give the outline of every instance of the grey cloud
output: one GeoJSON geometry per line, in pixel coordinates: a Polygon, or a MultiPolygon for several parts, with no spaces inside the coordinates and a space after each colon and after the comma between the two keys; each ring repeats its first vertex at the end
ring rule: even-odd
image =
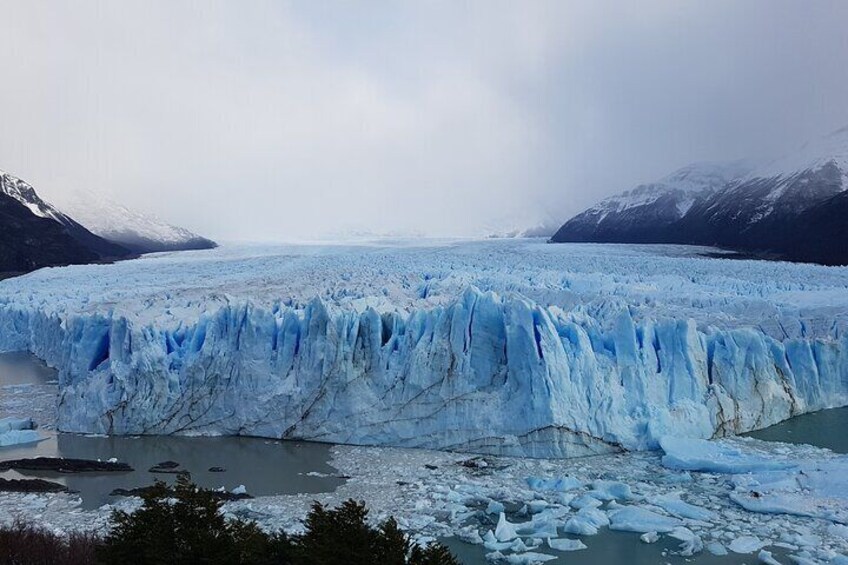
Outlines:
{"type": "Polygon", "coordinates": [[[0,122],[0,167],[26,178],[50,197],[83,186],[111,193],[128,204],[216,238],[265,240],[310,237],[349,230],[426,232],[435,235],[468,235],[548,218],[563,219],[598,199],[692,161],[772,154],[848,123],[848,33],[848,3],[763,1],[743,2],[292,2],[4,2],[0,8],[0,122]]]}

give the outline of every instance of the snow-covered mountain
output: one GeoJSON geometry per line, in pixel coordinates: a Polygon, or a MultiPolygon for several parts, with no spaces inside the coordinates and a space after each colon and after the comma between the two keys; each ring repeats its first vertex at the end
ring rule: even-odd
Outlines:
{"type": "Polygon", "coordinates": [[[728,163],[708,162],[690,164],[655,182],[639,185],[632,189],[605,199],[572,219],[560,228],[554,236],[554,241],[641,242],[656,242],[661,239],[662,232],[684,217],[696,202],[703,201],[751,170],[751,166],[742,161],[728,163]]]}
{"type": "Polygon", "coordinates": [[[59,211],[51,205],[40,198],[32,186],[21,179],[14,176],[6,172],[0,171],[0,193],[16,200],[30,210],[31,213],[39,217],[51,219],[65,225],[71,225],[73,222],[69,217],[59,211]]]}
{"type": "Polygon", "coordinates": [[[93,234],[71,218],[40,198],[32,186],[13,175],[0,171],[0,273],[16,273],[28,271],[46,266],[93,262],[123,257],[129,254],[128,249],[110,242],[93,234]]]}
{"type": "Polygon", "coordinates": [[[797,258],[804,259],[804,252],[796,246],[796,240],[810,229],[820,230],[823,226],[802,221],[806,211],[821,205],[845,191],[848,186],[848,128],[844,128],[813,142],[807,143],[798,150],[753,171],[737,182],[726,187],[710,199],[693,208],[678,227],[680,238],[688,238],[694,242],[714,244],[735,248],[768,251],[783,255],[791,247],[795,249],[797,258]]]}
{"type": "Polygon", "coordinates": [[[848,126],[834,132],[766,165],[749,170],[741,163],[712,170],[702,165],[690,166],[654,184],[646,185],[607,199],[565,223],[551,240],[558,242],[568,241],[682,243],[720,246],[748,251],[764,252],[791,259],[836,264],[848,264],[848,250],[834,244],[824,251],[821,244],[830,242],[842,226],[841,216],[820,212],[816,223],[810,222],[813,209],[829,210],[845,205],[842,195],[848,187],[848,126]]]}
{"type": "Polygon", "coordinates": [[[137,253],[215,248],[216,243],[183,228],[171,225],[156,217],[131,210],[105,195],[86,190],[67,193],[57,196],[56,200],[62,208],[92,232],[104,238],[117,243],[137,253]]]}
{"type": "Polygon", "coordinates": [[[530,223],[523,227],[516,227],[511,229],[501,230],[492,230],[487,233],[485,237],[491,239],[526,238],[550,238],[557,230],[559,224],[541,222],[539,223],[530,223]]]}

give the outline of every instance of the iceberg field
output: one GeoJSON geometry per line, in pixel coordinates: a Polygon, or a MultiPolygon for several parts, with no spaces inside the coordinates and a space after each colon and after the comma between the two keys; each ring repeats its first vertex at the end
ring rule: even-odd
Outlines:
{"type": "Polygon", "coordinates": [[[134,434],[238,434],[356,444],[432,448],[518,456],[561,457],[658,448],[663,437],[709,438],[762,428],[798,414],[848,404],[848,268],[701,258],[696,247],[548,245],[540,241],[431,241],[365,245],[309,245],[232,247],[200,252],[161,254],[121,263],[48,269],[0,282],[0,351],[29,350],[60,371],[59,430],[91,433],[134,434]]]}
{"type": "MultiPolygon", "coordinates": [[[[794,466],[770,477],[767,483],[761,474],[716,473],[706,465],[703,471],[681,471],[663,466],[660,452],[637,452],[585,458],[545,459],[480,456],[429,450],[333,445],[332,466],[349,479],[334,492],[279,495],[227,502],[222,509],[226,516],[252,520],[267,531],[303,532],[301,519],[315,500],[334,507],[350,498],[366,501],[376,522],[391,516],[421,544],[452,535],[463,542],[474,562],[537,562],[573,550],[590,555],[599,545],[631,541],[655,544],[656,562],[677,562],[707,553],[717,555],[739,554],[733,562],[754,562],[764,550],[780,563],[844,563],[848,550],[848,527],[838,521],[846,508],[844,477],[848,476],[846,457],[816,447],[766,442],[745,438],[726,438],[708,442],[694,441],[671,450],[679,459],[704,460],[704,444],[713,444],[734,454],[784,461],[794,466]],[[834,474],[812,486],[805,472],[816,467],[834,474]],[[767,498],[763,508],[749,509],[739,501],[743,498],[767,498]],[[796,499],[778,510],[769,497],[794,495],[796,499]],[[807,513],[815,507],[815,517],[807,513]]],[[[21,515],[36,516],[42,525],[56,532],[107,531],[111,508],[133,511],[142,503],[138,498],[118,498],[112,503],[95,510],[82,509],[80,495],[0,493],[0,524],[8,524],[21,515]]]]}

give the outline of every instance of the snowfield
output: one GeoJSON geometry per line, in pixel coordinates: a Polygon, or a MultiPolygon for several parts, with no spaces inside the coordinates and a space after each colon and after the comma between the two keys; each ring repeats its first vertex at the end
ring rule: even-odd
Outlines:
{"type": "Polygon", "coordinates": [[[165,254],[114,264],[47,269],[0,283],[0,351],[29,350],[60,371],[59,430],[91,433],[134,434],[238,434],[356,444],[444,449],[513,456],[562,457],[658,448],[663,437],[709,438],[761,428],[801,413],[848,404],[848,268],[701,258],[694,247],[548,245],[540,241],[424,241],[363,245],[311,245],[227,247],[201,252],[165,254]]]}

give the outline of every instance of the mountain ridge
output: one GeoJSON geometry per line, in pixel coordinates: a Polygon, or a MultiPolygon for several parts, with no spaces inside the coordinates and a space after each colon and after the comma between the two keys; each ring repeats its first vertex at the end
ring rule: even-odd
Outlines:
{"type": "Polygon", "coordinates": [[[208,249],[216,247],[217,243],[184,228],[172,225],[154,216],[132,210],[105,195],[89,190],[78,190],[65,195],[60,201],[62,208],[88,229],[99,236],[119,244],[137,253],[208,249]]]}
{"type": "Polygon", "coordinates": [[[828,241],[828,231],[841,234],[839,218],[827,210],[826,202],[841,209],[844,198],[839,198],[848,188],[848,126],[804,145],[794,152],[759,167],[751,167],[746,173],[742,164],[734,171],[732,164],[707,166],[703,163],[689,165],[654,183],[643,185],[605,199],[564,223],[552,238],[552,242],[645,243],[675,243],[717,246],[741,251],[767,254],[795,261],[809,261],[827,264],[848,264],[848,253],[838,245],[824,245],[829,250],[823,253],[822,244],[828,241]],[[674,174],[685,170],[699,171],[698,182],[684,187],[674,174]],[[732,173],[722,180],[720,172],[732,173]]]}
{"type": "Polygon", "coordinates": [[[129,250],[95,235],[38,196],[33,187],[24,181],[4,171],[0,171],[0,272],[5,276],[27,272],[43,267],[87,263],[125,258],[132,254],[129,250]]]}

